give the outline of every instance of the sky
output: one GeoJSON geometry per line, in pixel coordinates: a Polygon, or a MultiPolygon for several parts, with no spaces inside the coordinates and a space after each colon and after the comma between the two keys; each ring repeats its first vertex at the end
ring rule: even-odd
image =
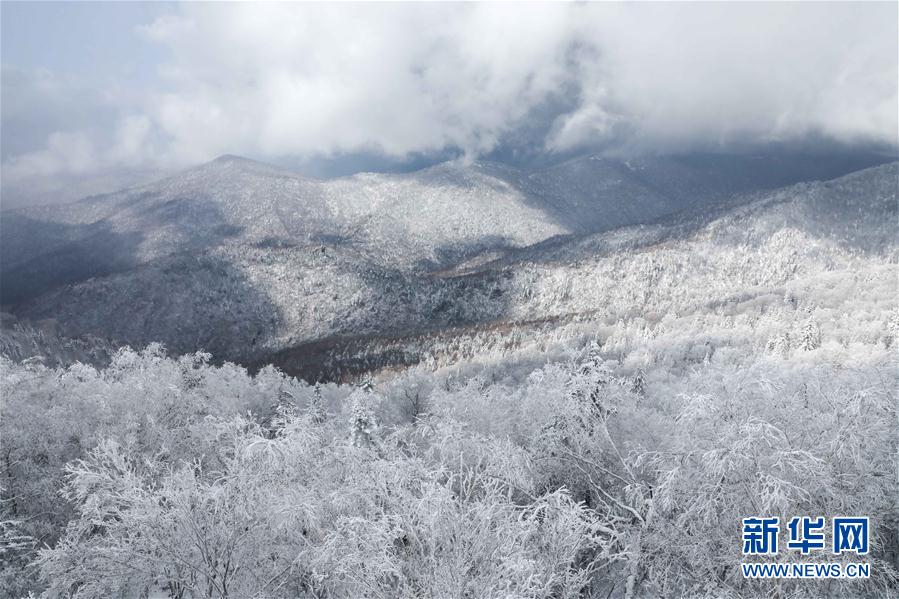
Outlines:
{"type": "Polygon", "coordinates": [[[196,3],[5,3],[0,4],[2,79],[0,159],[4,196],[82,193],[204,162],[227,152],[294,166],[317,174],[406,168],[436,160],[485,158],[524,162],[591,151],[621,154],[740,150],[768,146],[872,148],[897,151],[899,3],[878,3],[380,4],[196,3]]]}

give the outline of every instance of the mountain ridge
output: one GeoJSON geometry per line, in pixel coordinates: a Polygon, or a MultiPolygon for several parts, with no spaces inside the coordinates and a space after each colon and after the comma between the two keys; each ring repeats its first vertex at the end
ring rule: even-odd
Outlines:
{"type": "MultiPolygon", "coordinates": [[[[311,179],[272,165],[230,154],[155,182],[58,206],[3,211],[0,220],[0,271],[4,279],[0,303],[10,306],[27,301],[58,286],[123,271],[163,256],[229,245],[343,245],[385,268],[414,272],[440,272],[489,252],[517,250],[559,236],[587,234],[655,220],[746,194],[751,169],[773,164],[774,174],[756,186],[783,179],[781,160],[768,157],[720,158],[652,157],[617,161],[592,154],[531,172],[491,161],[447,162],[404,174],[363,173],[329,180],[311,179]]],[[[797,172],[806,172],[808,159],[797,159],[797,172]]]]}
{"type": "Polygon", "coordinates": [[[373,259],[365,248],[346,243],[220,245],[160,256],[133,268],[71,284],[41,296],[16,312],[22,319],[55,321],[66,336],[100,334],[134,346],[160,340],[176,353],[205,348],[221,359],[255,363],[305,354],[287,351],[293,347],[328,348],[320,342],[331,338],[355,348],[353,339],[405,336],[413,339],[426,332],[454,329],[476,331],[483,327],[533,321],[547,327],[566,314],[590,314],[592,319],[633,318],[648,297],[668,292],[673,310],[695,310],[704,301],[697,290],[725,285],[764,297],[798,273],[813,278],[835,269],[870,268],[879,273],[895,258],[896,242],[889,225],[896,219],[895,189],[899,163],[892,163],[826,182],[803,183],[749,197],[746,204],[720,206],[720,213],[674,218],[585,235],[564,235],[522,248],[497,250],[500,256],[464,271],[404,271],[384,260],[373,259]]]}

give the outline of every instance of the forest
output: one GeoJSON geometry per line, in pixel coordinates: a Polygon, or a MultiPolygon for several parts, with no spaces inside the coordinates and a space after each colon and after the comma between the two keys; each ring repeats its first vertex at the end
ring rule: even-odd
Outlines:
{"type": "Polygon", "coordinates": [[[348,383],[307,384],[268,366],[251,375],[240,365],[213,362],[204,352],[170,357],[161,345],[119,350],[99,369],[80,362],[67,366],[3,359],[3,596],[84,597],[620,597],[891,596],[898,583],[899,522],[896,509],[896,354],[899,314],[885,295],[842,316],[805,302],[794,289],[772,306],[761,303],[735,317],[725,314],[624,321],[598,329],[592,322],[570,324],[567,333],[510,348],[487,332],[475,341],[481,351],[445,366],[436,361],[348,383]],[[741,577],[739,523],[746,514],[865,514],[872,518],[871,579],[810,584],[750,580],[741,577]]]}
{"type": "Polygon", "coordinates": [[[841,2],[28,2],[0,2],[0,599],[899,599],[899,2],[841,2]]]}
{"type": "Polygon", "coordinates": [[[895,163],[822,183],[801,184],[761,195],[719,212],[558,240],[518,250],[469,270],[424,276],[347,274],[332,249],[311,256],[293,247],[222,252],[210,271],[193,255],[151,264],[131,275],[66,286],[49,297],[62,310],[42,319],[27,311],[3,315],[0,339],[2,398],[0,426],[0,596],[59,598],[393,598],[894,597],[899,586],[899,510],[897,504],[899,309],[896,305],[895,163]],[[743,556],[740,520],[752,516],[869,516],[870,554],[803,555],[811,563],[867,562],[873,573],[868,579],[774,580],[744,578],[741,562],[775,563],[791,556],[743,556]],[[312,352],[298,340],[328,340],[334,332],[350,336],[312,352]],[[149,326],[165,307],[165,323],[149,326]]]}

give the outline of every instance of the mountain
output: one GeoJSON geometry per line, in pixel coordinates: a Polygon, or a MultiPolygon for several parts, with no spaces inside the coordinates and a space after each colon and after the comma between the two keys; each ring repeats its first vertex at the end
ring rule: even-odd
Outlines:
{"type": "Polygon", "coordinates": [[[203,252],[213,248],[335,245],[389,268],[406,270],[445,263],[467,253],[495,246],[522,246],[565,232],[509,184],[476,168],[445,166],[410,175],[362,175],[330,181],[312,180],[253,161],[227,156],[159,182],[66,205],[3,212],[1,222],[3,304],[17,304],[59,286],[130,270],[164,257],[187,252],[203,252]]]}
{"type": "MultiPolygon", "coordinates": [[[[67,337],[94,333],[137,346],[160,340],[176,352],[205,348],[224,360],[257,361],[286,349],[349,338],[407,334],[507,321],[539,319],[592,310],[634,300],[620,283],[651,266],[621,263],[643,260],[647,254],[671,256],[669,246],[736,215],[755,206],[792,206],[794,223],[762,230],[759,239],[796,229],[815,240],[834,239],[838,246],[879,252],[892,245],[883,226],[896,206],[870,203],[887,194],[894,164],[831,183],[809,183],[768,192],[766,187],[819,169],[839,171],[840,162],[790,165],[782,158],[662,157],[620,162],[591,155],[531,172],[493,163],[446,163],[408,174],[363,174],[327,181],[309,179],[262,163],[227,156],[162,181],[66,205],[4,212],[0,216],[2,300],[21,318],[54,322],[67,337]],[[838,215],[854,202],[862,202],[856,213],[825,222],[822,215],[838,215]],[[626,246],[641,251],[614,257],[612,249],[626,246]]],[[[774,222],[768,207],[748,220],[755,224],[774,222]]],[[[735,236],[753,230],[743,223],[726,227],[735,236]]],[[[712,245],[702,251],[722,251],[733,244],[712,245]]],[[[684,248],[682,260],[693,260],[684,248]]]]}
{"type": "Polygon", "coordinates": [[[455,328],[410,330],[401,335],[340,337],[293,346],[266,358],[290,373],[315,377],[331,368],[365,371],[374,363],[383,367],[423,362],[450,365],[463,356],[504,355],[527,343],[543,348],[570,335],[591,338],[612,325],[688,333],[674,352],[704,352],[714,322],[728,329],[752,326],[754,336],[768,327],[773,342],[790,335],[797,340],[803,331],[777,328],[786,320],[799,330],[814,321],[847,344],[890,337],[889,328],[899,321],[894,305],[898,293],[895,268],[899,255],[895,224],[899,215],[899,162],[860,171],[831,181],[803,183],[756,194],[746,202],[714,214],[702,214],[586,235],[559,238],[510,252],[500,258],[440,279],[455,294],[454,306],[479,306],[481,320],[456,319],[455,328]]]}

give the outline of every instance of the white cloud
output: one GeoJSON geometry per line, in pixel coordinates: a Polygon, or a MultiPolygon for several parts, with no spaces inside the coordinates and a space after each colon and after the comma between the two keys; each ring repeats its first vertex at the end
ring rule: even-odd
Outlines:
{"type": "Polygon", "coordinates": [[[552,152],[587,146],[676,149],[797,140],[809,136],[851,143],[897,144],[897,6],[893,4],[648,3],[618,4],[385,4],[189,3],[141,28],[140,34],[168,51],[155,88],[138,101],[131,97],[99,134],[95,125],[55,130],[44,148],[4,161],[4,174],[71,172],[145,164],[172,166],[204,161],[222,153],[306,157],[372,151],[397,157],[452,148],[474,155],[488,152],[539,117],[547,119],[547,138],[527,140],[552,152]],[[541,106],[562,106],[547,117],[541,106]]]}
{"type": "MultiPolygon", "coordinates": [[[[617,6],[607,18],[583,19],[582,30],[595,41],[601,59],[579,65],[584,94],[579,112],[585,117],[611,109],[622,112],[631,126],[632,140],[646,146],[725,145],[732,143],[783,141],[814,134],[845,142],[897,143],[897,14],[896,4],[724,3],[680,4],[617,6]]],[[[552,141],[559,148],[577,142],[577,129],[552,141]]]]}
{"type": "Polygon", "coordinates": [[[50,134],[43,149],[15,156],[3,164],[4,181],[18,184],[31,178],[55,175],[84,175],[95,171],[136,166],[153,160],[154,156],[148,140],[152,125],[150,119],[144,115],[131,115],[120,119],[115,126],[110,144],[98,146],[93,136],[88,131],[57,131],[50,134]]]}
{"type": "Polygon", "coordinates": [[[59,131],[49,135],[45,149],[19,156],[11,160],[4,170],[4,178],[9,178],[13,180],[35,176],[46,176],[62,172],[76,174],[91,170],[97,167],[95,149],[89,135],[81,132],[67,132],[59,131]]]}
{"type": "Polygon", "coordinates": [[[571,43],[570,10],[564,6],[539,6],[515,12],[498,5],[355,6],[295,5],[186,5],[181,19],[162,19],[145,30],[151,38],[171,46],[178,61],[164,70],[176,91],[162,96],[155,121],[173,138],[176,153],[195,160],[226,150],[270,154],[309,154],[373,150],[396,156],[454,146],[475,153],[488,150],[535,105],[560,88],[567,78],[563,55],[571,43]]]}

